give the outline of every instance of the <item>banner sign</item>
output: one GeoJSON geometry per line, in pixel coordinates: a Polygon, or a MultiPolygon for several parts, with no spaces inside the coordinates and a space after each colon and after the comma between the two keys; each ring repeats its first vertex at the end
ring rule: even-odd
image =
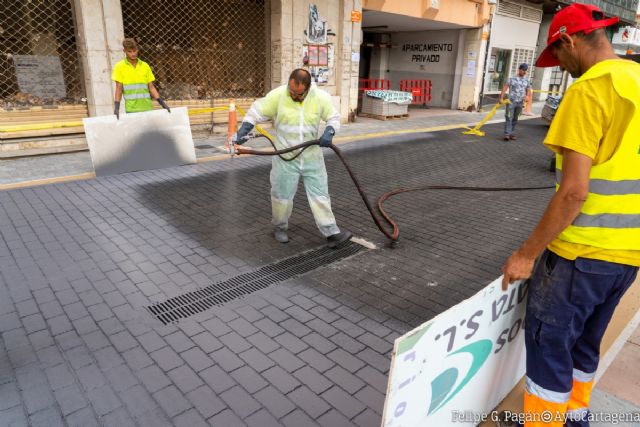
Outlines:
{"type": "Polygon", "coordinates": [[[466,426],[475,426],[484,421],[492,419],[491,412],[517,384],[525,373],[525,357],[523,325],[528,284],[521,282],[511,285],[506,293],[501,290],[501,277],[472,297],[447,310],[428,322],[399,338],[395,341],[383,418],[383,427],[466,426]]]}

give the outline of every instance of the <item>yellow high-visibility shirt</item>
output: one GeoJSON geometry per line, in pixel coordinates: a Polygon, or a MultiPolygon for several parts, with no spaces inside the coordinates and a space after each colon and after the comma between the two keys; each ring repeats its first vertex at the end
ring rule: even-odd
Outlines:
{"type": "Polygon", "coordinates": [[[640,92],[640,85],[637,77],[640,73],[640,65],[624,60],[607,60],[596,64],[569,88],[565,94],[544,142],[547,147],[558,153],[556,168],[560,183],[562,171],[562,149],[568,149],[583,154],[594,160],[590,175],[590,187],[587,199],[574,223],[566,229],[548,245],[548,249],[567,259],[588,258],[636,266],[640,266],[639,234],[640,204],[640,145],[637,140],[640,129],[640,100],[636,98],[640,92]]]}
{"type": "Polygon", "coordinates": [[[148,111],[153,109],[151,97],[148,86],[149,83],[155,80],[153,73],[149,65],[138,58],[135,68],[126,57],[115,65],[112,75],[112,80],[123,85],[123,96],[125,100],[125,112],[137,112],[148,111]]]}

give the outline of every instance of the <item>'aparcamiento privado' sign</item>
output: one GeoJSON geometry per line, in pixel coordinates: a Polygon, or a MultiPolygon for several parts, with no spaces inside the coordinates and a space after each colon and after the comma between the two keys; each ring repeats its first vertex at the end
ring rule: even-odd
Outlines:
{"type": "Polygon", "coordinates": [[[383,419],[383,427],[475,426],[486,417],[513,388],[525,373],[524,333],[523,328],[527,289],[527,284],[521,282],[511,286],[506,293],[501,290],[501,277],[478,293],[396,340],[395,342],[383,419]]]}

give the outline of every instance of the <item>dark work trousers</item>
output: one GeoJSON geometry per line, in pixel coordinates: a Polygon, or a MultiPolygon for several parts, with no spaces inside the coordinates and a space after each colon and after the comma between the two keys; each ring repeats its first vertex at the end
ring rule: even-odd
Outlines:
{"type": "Polygon", "coordinates": [[[571,261],[545,250],[535,267],[530,282],[525,321],[526,375],[525,412],[534,412],[548,410],[561,412],[568,417],[567,426],[576,427],[588,426],[588,408],[590,395],[599,360],[599,353],[601,340],[617,305],[623,295],[634,281],[638,271],[638,267],[590,259],[581,258],[571,261]]]}
{"type": "Polygon", "coordinates": [[[522,112],[523,106],[523,101],[519,102],[512,102],[505,105],[505,119],[504,132],[505,136],[512,135],[515,131],[519,116],[522,112]]]}

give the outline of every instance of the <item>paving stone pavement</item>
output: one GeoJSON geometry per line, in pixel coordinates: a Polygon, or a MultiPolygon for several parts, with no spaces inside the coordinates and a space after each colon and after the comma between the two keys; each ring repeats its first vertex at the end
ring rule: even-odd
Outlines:
{"type": "MultiPolygon", "coordinates": [[[[478,291],[500,274],[501,263],[534,226],[553,191],[497,192],[431,191],[399,195],[387,202],[387,210],[400,224],[402,236],[398,248],[390,249],[371,221],[348,176],[333,154],[326,152],[332,200],[338,224],[379,247],[164,327],[145,310],[146,306],[323,245],[301,188],[295,202],[288,245],[276,244],[270,234],[269,158],[250,157],[45,186],[0,192],[0,425],[5,426],[321,426],[376,426],[380,424],[393,341],[397,337],[478,291]]],[[[433,184],[491,186],[551,186],[554,177],[547,170],[550,154],[540,145],[547,128],[536,119],[522,122],[517,143],[462,135],[459,130],[362,141],[341,146],[372,201],[384,192],[400,187],[433,184]]],[[[490,125],[493,134],[500,135],[500,125],[490,125]]]]}

